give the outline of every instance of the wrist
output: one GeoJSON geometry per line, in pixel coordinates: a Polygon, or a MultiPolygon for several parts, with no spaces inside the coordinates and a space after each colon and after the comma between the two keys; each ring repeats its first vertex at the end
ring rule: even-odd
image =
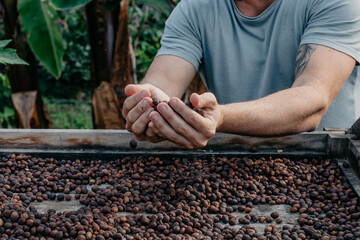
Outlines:
{"type": "Polygon", "coordinates": [[[225,115],[225,111],[226,113],[225,108],[226,110],[225,105],[220,105],[219,103],[218,107],[219,113],[219,117],[216,129],[216,132],[223,132],[225,128],[224,127],[225,118],[226,114],[225,115]]]}

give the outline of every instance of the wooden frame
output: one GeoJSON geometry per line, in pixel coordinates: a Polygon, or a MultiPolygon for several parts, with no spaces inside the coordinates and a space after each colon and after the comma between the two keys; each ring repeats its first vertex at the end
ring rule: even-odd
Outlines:
{"type": "Polygon", "coordinates": [[[109,160],[118,158],[122,156],[160,156],[164,158],[185,157],[234,156],[253,156],[290,157],[294,159],[302,159],[306,157],[324,157],[334,159],[340,166],[356,192],[360,197],[360,139],[349,129],[326,128],[325,131],[299,134],[280,137],[264,138],[243,136],[231,134],[218,133],[211,139],[206,147],[202,149],[188,149],[180,148],[169,142],[154,144],[146,142],[137,142],[136,148],[130,148],[130,142],[133,138],[133,134],[123,130],[49,130],[17,129],[0,129],[0,157],[13,153],[18,154],[22,153],[44,158],[51,157],[59,159],[88,159],[109,160]],[[343,168],[344,161],[350,163],[351,168],[343,168]]]}
{"type": "Polygon", "coordinates": [[[206,147],[202,149],[195,149],[191,150],[180,148],[169,142],[154,144],[146,142],[137,142],[137,146],[135,149],[131,148],[129,142],[134,139],[132,134],[123,130],[45,130],[23,129],[0,129],[0,153],[5,154],[9,153],[50,154],[65,154],[66,157],[82,155],[98,157],[98,155],[105,156],[136,154],[177,155],[214,155],[223,154],[230,155],[239,154],[288,156],[321,155],[331,157],[336,157],[347,158],[350,156],[360,161],[360,142],[355,135],[350,133],[347,129],[328,129],[325,131],[299,134],[281,137],[264,138],[243,136],[231,134],[218,133],[211,139],[206,147]]]}

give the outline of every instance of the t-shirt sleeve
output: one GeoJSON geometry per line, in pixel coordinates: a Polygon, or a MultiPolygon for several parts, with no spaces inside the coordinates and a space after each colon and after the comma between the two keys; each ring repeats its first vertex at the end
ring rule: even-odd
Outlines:
{"type": "Polygon", "coordinates": [[[360,0],[319,0],[314,2],[313,5],[309,10],[308,21],[300,44],[317,44],[326,46],[347,54],[354,58],[357,62],[358,65],[360,61],[360,0]]]}
{"type": "Polygon", "coordinates": [[[195,7],[196,0],[182,0],[175,8],[166,22],[164,33],[161,42],[161,47],[156,56],[165,55],[171,55],[179,57],[184,59],[191,63],[195,68],[198,72],[202,59],[203,53],[202,47],[199,27],[196,12],[196,5],[195,7]]]}

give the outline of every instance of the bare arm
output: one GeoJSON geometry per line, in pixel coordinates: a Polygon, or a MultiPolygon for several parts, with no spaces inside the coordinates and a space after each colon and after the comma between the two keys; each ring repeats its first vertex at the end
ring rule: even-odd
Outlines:
{"type": "Polygon", "coordinates": [[[296,79],[292,87],[257,100],[249,102],[232,104],[220,106],[224,116],[222,123],[218,125],[218,131],[230,132],[251,135],[279,135],[296,133],[306,131],[310,131],[316,129],[322,118],[336,96],[354,68],[355,60],[349,56],[345,54],[324,46],[316,45],[304,45],[299,48],[297,57],[295,73],[296,79]]]}
{"type": "Polygon", "coordinates": [[[190,99],[194,106],[203,110],[203,116],[191,111],[177,98],[172,98],[170,102],[171,108],[165,105],[158,107],[160,113],[154,112],[150,114],[152,131],[163,138],[189,148],[205,146],[210,138],[218,131],[247,135],[268,136],[292,134],[316,129],[322,118],[336,96],[354,68],[355,60],[347,55],[327,47],[316,45],[304,45],[299,48],[295,73],[296,79],[292,87],[254,101],[221,105],[217,103],[215,96],[209,93],[201,95],[193,94],[190,99]]]}
{"type": "MultiPolygon", "coordinates": [[[[203,109],[203,116],[191,110],[183,103],[179,99],[195,74],[195,70],[192,65],[184,60],[169,56],[158,57],[151,67],[144,81],[145,85],[156,86],[156,89],[162,89],[170,98],[169,105],[163,103],[158,105],[158,112],[152,110],[146,117],[140,117],[130,130],[136,134],[146,130],[150,134],[143,139],[151,140],[155,136],[169,140],[179,145],[191,148],[205,146],[210,138],[218,131],[248,135],[267,136],[282,135],[310,131],[316,129],[322,118],[336,96],[354,68],[355,60],[347,55],[327,47],[315,45],[304,45],[299,48],[295,72],[296,80],[291,88],[278,92],[254,101],[221,105],[217,103],[215,96],[210,93],[206,93],[202,95],[193,94],[190,99],[194,107],[203,109]],[[146,125],[148,129],[142,127],[146,125]]],[[[141,112],[139,106],[131,111],[141,112]]]]}
{"type": "Polygon", "coordinates": [[[163,56],[156,57],[149,69],[142,83],[148,83],[153,85],[163,90],[168,96],[181,98],[184,93],[196,74],[196,71],[192,64],[185,60],[181,58],[175,56],[167,55],[161,55],[163,56]]]}

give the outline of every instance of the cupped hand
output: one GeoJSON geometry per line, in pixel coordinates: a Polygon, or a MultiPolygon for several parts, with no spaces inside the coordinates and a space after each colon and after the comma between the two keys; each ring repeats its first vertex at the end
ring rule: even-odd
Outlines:
{"type": "Polygon", "coordinates": [[[185,148],[205,147],[210,138],[213,137],[217,129],[221,124],[223,120],[223,114],[220,106],[217,102],[216,97],[211,93],[206,93],[200,95],[193,93],[190,98],[190,101],[194,107],[201,110],[200,114],[190,108],[178,98],[171,98],[169,104],[163,103],[158,104],[157,108],[158,112],[154,111],[150,112],[149,115],[151,122],[148,127],[155,135],[168,140],[180,146],[187,147],[185,148]]]}
{"type": "Polygon", "coordinates": [[[152,98],[157,98],[163,101],[169,101],[169,96],[160,89],[153,85],[149,84],[130,84],[125,87],[125,94],[128,96],[125,101],[123,107],[122,112],[123,116],[126,120],[126,126],[125,126],[127,130],[134,133],[135,137],[139,140],[147,140],[153,142],[158,142],[162,140],[161,138],[152,132],[147,127],[150,121],[149,114],[154,111],[153,106],[152,108],[153,102],[152,98]]]}

